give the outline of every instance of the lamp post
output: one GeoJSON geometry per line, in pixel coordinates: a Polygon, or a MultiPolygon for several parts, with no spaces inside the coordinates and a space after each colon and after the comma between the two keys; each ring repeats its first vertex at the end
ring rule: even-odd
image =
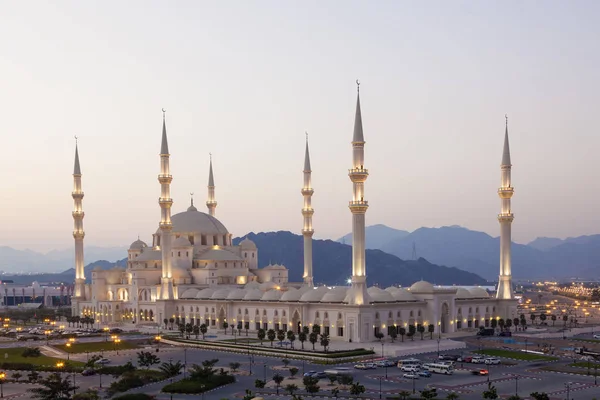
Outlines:
{"type": "Polygon", "coordinates": [[[184,348],[184,366],[183,364],[184,380],[186,377],[186,372],[187,356],[187,348],[184,348]]]}
{"type": "Polygon", "coordinates": [[[529,339],[525,338],[525,351],[527,354],[527,350],[528,340],[529,339]]]}
{"type": "Polygon", "coordinates": [[[1,372],[0,375],[0,398],[4,398],[3,391],[3,387],[4,381],[6,377],[6,373],[5,372],[1,372]]]}
{"type": "Polygon", "coordinates": [[[383,398],[382,397],[382,381],[383,377],[380,376],[379,379],[379,399],[383,398]]]}
{"type": "Polygon", "coordinates": [[[416,375],[413,371],[412,376],[413,374],[412,381],[412,393],[414,394],[416,393],[415,386],[415,379],[416,375]]]}
{"type": "Polygon", "coordinates": [[[437,342],[437,355],[439,359],[440,351],[440,344],[441,338],[438,337],[437,342]]]}
{"type": "Polygon", "coordinates": [[[518,382],[519,376],[517,375],[515,375],[515,396],[518,396],[518,382]]]}
{"type": "Polygon", "coordinates": [[[155,335],[155,340],[157,343],[156,353],[157,352],[159,352],[159,348],[161,339],[161,337],[162,336],[158,335],[156,337],[155,335]]]}
{"type": "Polygon", "coordinates": [[[267,366],[265,361],[263,365],[264,378],[265,379],[263,379],[266,384],[266,370],[267,366]]]}
{"type": "Polygon", "coordinates": [[[567,390],[567,399],[565,400],[569,400],[570,398],[570,394],[571,382],[568,382],[564,384],[564,385],[567,390]]]}
{"type": "Polygon", "coordinates": [[[384,344],[385,343],[381,342],[381,357],[384,358],[384,344]]]}
{"type": "Polygon", "coordinates": [[[71,346],[71,343],[67,342],[66,344],[67,360],[70,360],[70,352],[69,350],[71,346]]]}
{"type": "Polygon", "coordinates": [[[108,327],[104,327],[103,330],[105,334],[105,342],[109,341],[108,340],[109,327],[108,329],[108,327]]]}

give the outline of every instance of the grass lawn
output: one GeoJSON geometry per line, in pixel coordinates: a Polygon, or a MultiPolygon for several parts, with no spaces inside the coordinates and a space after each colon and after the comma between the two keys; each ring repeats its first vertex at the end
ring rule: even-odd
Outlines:
{"type": "Polygon", "coordinates": [[[234,339],[228,339],[218,340],[218,342],[225,342],[242,344],[251,343],[260,343],[260,340],[255,338],[251,338],[243,337],[242,335],[242,337],[234,339]]]}
{"type": "Polygon", "coordinates": [[[136,349],[140,347],[137,342],[127,341],[121,341],[117,346],[111,341],[105,342],[104,340],[99,342],[84,342],[76,343],[72,344],[70,348],[67,348],[66,345],[54,345],[54,347],[62,351],[68,352],[72,354],[75,353],[95,352],[106,351],[113,351],[117,348],[119,350],[123,350],[136,349]]]}
{"type": "MultiPolygon", "coordinates": [[[[60,359],[46,356],[42,355],[38,357],[22,357],[22,354],[25,348],[5,348],[0,350],[0,363],[25,363],[32,364],[38,366],[53,366],[59,361],[65,362],[67,359],[60,359]]],[[[69,361],[70,364],[74,366],[82,366],[85,364],[80,362],[74,361],[69,361]]]]}
{"type": "Polygon", "coordinates": [[[592,362],[582,361],[583,362],[578,362],[570,364],[568,365],[571,367],[587,368],[589,367],[591,371],[592,370],[593,370],[595,366],[598,369],[600,369],[600,364],[592,362]]]}
{"type": "Polygon", "coordinates": [[[600,340],[598,339],[579,338],[572,338],[573,341],[589,342],[592,343],[600,343],[600,340]]]}
{"type": "Polygon", "coordinates": [[[559,358],[542,355],[531,353],[498,349],[485,349],[487,350],[474,351],[474,353],[484,355],[498,357],[502,357],[528,361],[555,361],[559,358]]]}

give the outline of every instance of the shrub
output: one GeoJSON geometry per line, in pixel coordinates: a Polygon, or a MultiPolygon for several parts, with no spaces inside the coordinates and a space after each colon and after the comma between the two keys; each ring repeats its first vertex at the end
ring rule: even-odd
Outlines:
{"type": "Polygon", "coordinates": [[[128,394],[113,398],[115,399],[113,400],[151,400],[155,399],[155,396],[153,396],[143,393],[137,393],[133,394],[128,394]]]}
{"type": "Polygon", "coordinates": [[[39,357],[41,356],[41,352],[39,348],[35,347],[31,348],[26,348],[22,353],[22,357],[26,358],[29,357],[39,357]]]}
{"type": "Polygon", "coordinates": [[[168,384],[161,391],[170,393],[191,394],[196,394],[211,390],[217,387],[235,382],[235,377],[228,375],[214,375],[204,379],[194,379],[188,378],[168,384]]]}

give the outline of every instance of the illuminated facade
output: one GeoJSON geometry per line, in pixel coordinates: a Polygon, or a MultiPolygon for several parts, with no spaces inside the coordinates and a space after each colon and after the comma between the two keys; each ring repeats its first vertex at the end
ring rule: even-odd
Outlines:
{"type": "MultiPolygon", "coordinates": [[[[365,217],[368,205],[364,197],[368,170],[364,168],[364,140],[360,100],[357,96],[354,130],[352,142],[353,160],[349,175],[353,188],[353,196],[349,206],[352,216],[353,233],[352,272],[351,286],[329,287],[313,285],[312,237],[314,232],[312,221],[313,212],[310,157],[307,139],[303,172],[302,232],[304,243],[304,265],[303,282],[288,282],[288,268],[275,264],[258,269],[258,249],[251,240],[245,239],[233,246],[231,233],[215,216],[216,202],[212,157],[209,168],[207,213],[197,211],[192,198],[188,210],[171,215],[170,186],[173,178],[170,171],[166,122],[163,114],[159,183],[161,187],[159,202],[161,216],[158,229],[152,236],[152,243],[148,244],[138,239],[129,248],[126,268],[96,269],[92,271],[91,285],[81,284],[83,295],[72,297],[73,315],[91,315],[101,324],[119,325],[128,324],[164,324],[164,320],[197,324],[206,323],[210,330],[222,329],[224,322],[242,329],[268,329],[297,330],[304,326],[319,325],[334,340],[365,342],[376,340],[376,333],[389,334],[392,330],[413,325],[431,326],[434,332],[449,333],[457,330],[489,326],[492,319],[516,317],[516,301],[492,298],[484,288],[436,287],[425,281],[416,282],[409,288],[387,287],[367,287],[365,253],[365,217]]],[[[81,189],[81,173],[76,152],[76,192],[81,189]]],[[[76,229],[83,245],[83,228],[76,218],[76,229]]],[[[76,259],[83,258],[83,248],[76,248],[76,259]]],[[[81,211],[81,201],[76,201],[76,211],[81,211]]],[[[82,270],[76,279],[84,279],[82,270]]]]}

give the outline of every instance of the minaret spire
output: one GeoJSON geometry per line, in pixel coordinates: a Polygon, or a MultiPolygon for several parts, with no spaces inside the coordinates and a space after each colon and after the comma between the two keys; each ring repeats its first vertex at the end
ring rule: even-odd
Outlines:
{"type": "Polygon", "coordinates": [[[162,136],[160,158],[160,173],[158,176],[158,180],[161,186],[161,194],[159,199],[159,203],[161,210],[161,218],[159,226],[161,233],[160,232],[159,244],[162,255],[162,271],[160,299],[165,300],[169,300],[174,299],[174,295],[171,260],[171,235],[172,237],[171,209],[173,202],[170,192],[170,185],[172,181],[172,176],[170,173],[170,156],[168,148],[167,133],[166,126],[165,109],[162,109],[163,115],[163,121],[162,136]]]}
{"type": "Polygon", "coordinates": [[[496,298],[506,300],[514,298],[512,283],[511,260],[511,226],[514,219],[514,215],[511,208],[511,199],[514,193],[514,189],[511,184],[511,170],[512,166],[511,162],[509,145],[508,130],[508,119],[505,115],[506,120],[504,144],[501,165],[501,185],[498,190],[498,194],[501,200],[501,210],[498,219],[501,231],[500,238],[500,273],[496,298]]]}
{"type": "Polygon", "coordinates": [[[208,191],[208,198],[206,204],[210,215],[214,217],[215,215],[215,210],[217,206],[217,202],[215,199],[215,188],[213,172],[212,159],[212,153],[209,153],[210,159],[209,172],[208,187],[207,185],[208,191]]]}
{"type": "Polygon", "coordinates": [[[304,242],[304,270],[303,277],[305,284],[310,287],[314,287],[313,278],[313,273],[312,269],[313,265],[312,254],[312,237],[314,233],[312,225],[312,217],[314,213],[311,203],[312,196],[314,192],[311,186],[311,171],[309,150],[308,141],[308,134],[306,131],[306,139],[305,158],[303,174],[304,178],[303,187],[301,191],[304,201],[302,212],[304,222],[302,231],[304,242]]]}
{"type": "Polygon", "coordinates": [[[371,303],[367,292],[366,281],[365,240],[365,215],[368,208],[368,202],[364,200],[364,184],[368,176],[368,170],[364,168],[364,141],[360,101],[360,83],[357,79],[357,99],[353,137],[352,143],[353,151],[353,166],[349,171],[349,177],[353,184],[353,199],[349,203],[349,207],[352,214],[352,276],[351,280],[352,284],[352,293],[348,298],[350,304],[362,305],[371,303]]]}
{"type": "Polygon", "coordinates": [[[74,315],[80,315],[81,311],[78,309],[78,301],[86,301],[86,295],[84,265],[84,253],[83,242],[85,235],[83,225],[84,213],[82,205],[84,194],[82,190],[82,177],[79,159],[78,148],[78,139],[75,135],[76,144],[74,170],[73,174],[74,184],[72,195],[74,202],[74,209],[72,213],[74,221],[74,228],[73,235],[75,242],[75,291],[74,296],[76,299],[74,306],[74,315]]]}

